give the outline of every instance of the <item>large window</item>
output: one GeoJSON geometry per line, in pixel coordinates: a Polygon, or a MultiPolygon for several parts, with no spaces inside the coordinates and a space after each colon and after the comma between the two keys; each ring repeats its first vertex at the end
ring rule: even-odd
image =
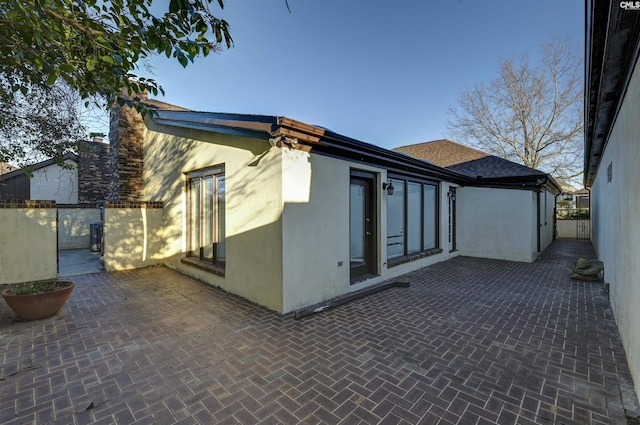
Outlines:
{"type": "Polygon", "coordinates": [[[406,256],[437,248],[437,184],[408,180],[400,178],[390,178],[394,188],[393,194],[387,196],[387,255],[388,259],[406,256]]]}
{"type": "Polygon", "coordinates": [[[223,266],[226,258],[225,239],[225,181],[224,168],[218,167],[188,174],[188,256],[203,262],[223,266]]]}

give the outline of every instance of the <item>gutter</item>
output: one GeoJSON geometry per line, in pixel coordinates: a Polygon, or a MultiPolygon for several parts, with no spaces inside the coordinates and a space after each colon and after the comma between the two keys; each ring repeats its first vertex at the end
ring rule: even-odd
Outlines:
{"type": "Polygon", "coordinates": [[[325,129],[307,124],[284,117],[279,117],[277,123],[279,127],[274,134],[296,138],[298,143],[330,155],[368,163],[382,165],[395,171],[410,172],[421,174],[428,172],[438,178],[462,184],[471,183],[475,180],[464,174],[442,168],[421,160],[374,145],[341,135],[325,129]]]}
{"type": "Polygon", "coordinates": [[[475,181],[476,185],[482,187],[503,188],[539,190],[544,187],[551,192],[556,194],[562,191],[560,186],[552,177],[547,174],[541,174],[539,175],[518,176],[510,177],[501,177],[485,178],[481,176],[478,176],[475,181]]]}

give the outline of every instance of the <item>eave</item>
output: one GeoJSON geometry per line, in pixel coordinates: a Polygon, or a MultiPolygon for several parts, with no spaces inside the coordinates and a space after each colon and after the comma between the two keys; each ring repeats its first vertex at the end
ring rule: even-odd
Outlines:
{"type": "Polygon", "coordinates": [[[150,118],[155,124],[173,127],[185,128],[267,140],[281,136],[297,140],[293,148],[363,163],[378,165],[393,171],[429,177],[463,184],[473,182],[469,177],[393,151],[341,135],[321,127],[312,125],[286,117],[255,115],[158,110],[150,118]]]}
{"type": "Polygon", "coordinates": [[[560,188],[554,180],[546,175],[542,174],[486,179],[481,179],[441,167],[416,158],[342,135],[321,127],[312,125],[286,117],[279,117],[259,115],[229,114],[182,111],[160,111],[154,113],[150,120],[159,125],[192,129],[268,140],[279,146],[284,142],[290,148],[348,160],[352,162],[378,166],[394,173],[423,178],[448,181],[456,184],[536,190],[546,187],[553,192],[559,192],[560,188]]]}
{"type": "Polygon", "coordinates": [[[640,51],[640,11],[622,9],[620,3],[600,0],[586,0],[586,59],[585,82],[585,135],[584,158],[584,187],[591,187],[596,174],[611,131],[623,100],[640,51]]]}
{"type": "Polygon", "coordinates": [[[348,159],[352,161],[382,166],[390,171],[423,176],[427,174],[434,179],[446,180],[460,184],[465,184],[473,182],[468,176],[436,166],[426,161],[419,160],[403,154],[339,134],[323,128],[310,125],[284,117],[280,117],[278,123],[280,128],[278,133],[291,137],[296,137],[301,144],[326,155],[348,159]]]}
{"type": "Polygon", "coordinates": [[[547,174],[532,174],[532,175],[501,177],[487,178],[478,176],[475,182],[475,186],[486,187],[520,189],[526,189],[539,191],[544,188],[552,194],[556,195],[562,192],[560,184],[551,176],[547,174]]]}

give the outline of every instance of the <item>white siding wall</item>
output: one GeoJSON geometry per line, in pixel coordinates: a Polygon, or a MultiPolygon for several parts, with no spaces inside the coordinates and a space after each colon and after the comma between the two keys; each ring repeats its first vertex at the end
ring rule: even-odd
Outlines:
{"type": "Polygon", "coordinates": [[[535,261],[537,254],[537,236],[536,232],[537,220],[536,212],[537,196],[536,192],[524,190],[466,187],[457,188],[457,247],[461,255],[467,256],[529,262],[535,261]]]}
{"type": "Polygon", "coordinates": [[[67,204],[78,204],[78,182],[77,163],[68,159],[65,163],[73,167],[73,169],[66,169],[56,165],[51,165],[38,170],[35,170],[33,176],[30,180],[30,199],[35,200],[53,200],[58,203],[67,204]]]}
{"type": "Polygon", "coordinates": [[[636,66],[635,70],[600,163],[591,193],[592,209],[592,239],[599,259],[603,261],[605,266],[604,279],[610,286],[610,300],[626,353],[628,362],[636,385],[636,390],[640,395],[640,307],[640,232],[640,192],[637,187],[640,180],[640,147],[638,117],[640,117],[640,67],[636,66]],[[608,169],[611,173],[611,180],[608,179],[608,169]]]}

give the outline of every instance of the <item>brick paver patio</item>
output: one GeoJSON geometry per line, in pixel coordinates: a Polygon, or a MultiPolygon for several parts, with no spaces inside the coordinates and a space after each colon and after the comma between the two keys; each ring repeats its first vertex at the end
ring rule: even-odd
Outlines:
{"type": "Polygon", "coordinates": [[[537,262],[530,264],[460,257],[404,276],[411,288],[394,288],[300,320],[282,316],[161,267],[109,274],[101,273],[74,277],[77,287],[60,314],[52,319],[16,323],[4,302],[0,306],[0,424],[277,424],[401,424],[626,424],[625,408],[637,413],[637,401],[619,337],[602,284],[571,281],[567,261],[594,256],[589,243],[556,241],[537,262]]]}

